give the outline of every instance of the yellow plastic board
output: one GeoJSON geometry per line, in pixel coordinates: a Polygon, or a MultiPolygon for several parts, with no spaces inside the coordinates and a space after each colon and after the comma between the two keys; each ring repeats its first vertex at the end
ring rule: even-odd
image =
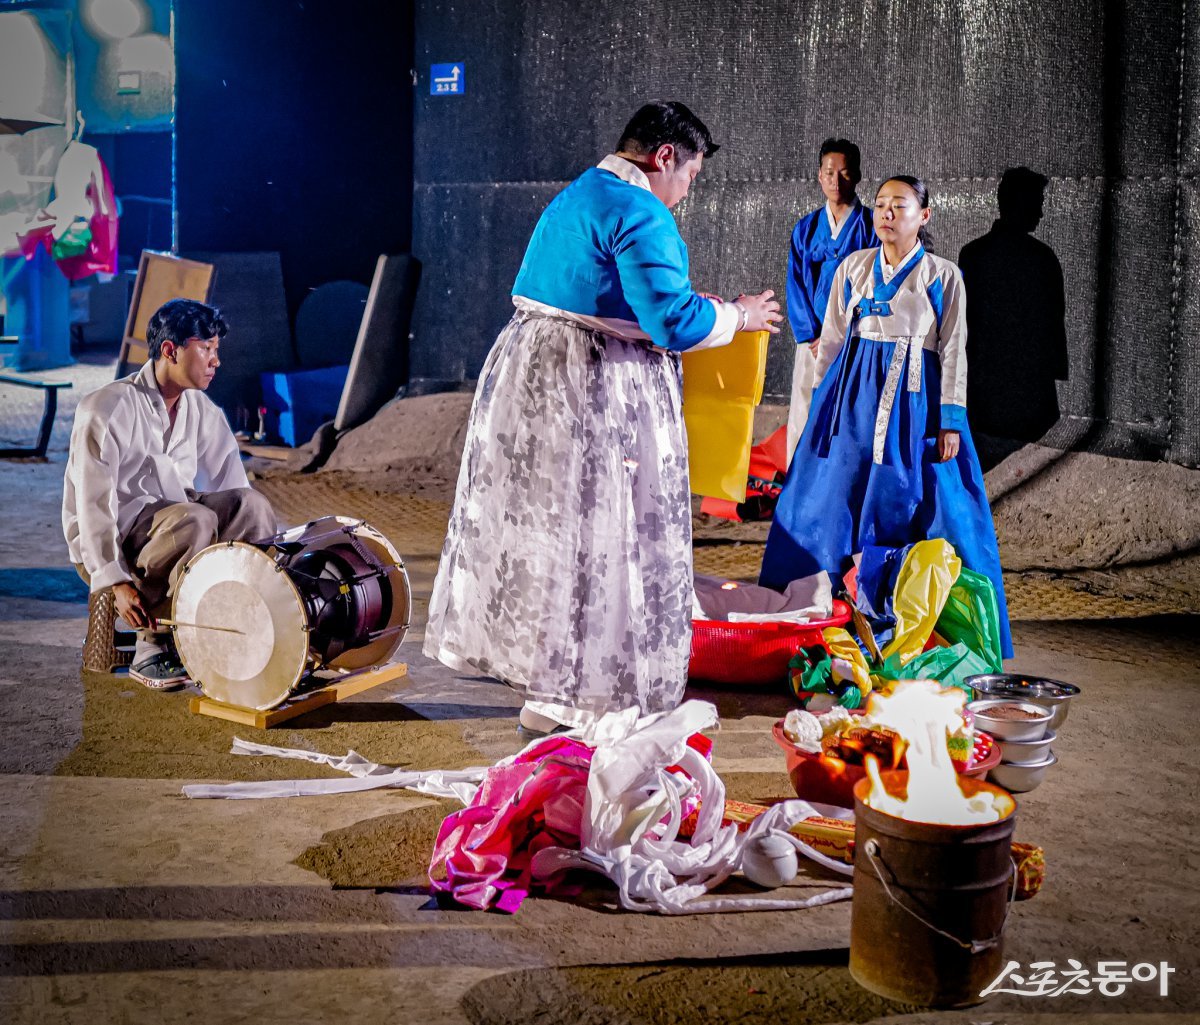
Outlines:
{"type": "Polygon", "coordinates": [[[688,438],[691,491],[696,494],[739,502],[744,502],[753,429],[754,409],[762,399],[769,332],[738,332],[729,345],[683,354],[683,388],[684,416],[688,438]]]}

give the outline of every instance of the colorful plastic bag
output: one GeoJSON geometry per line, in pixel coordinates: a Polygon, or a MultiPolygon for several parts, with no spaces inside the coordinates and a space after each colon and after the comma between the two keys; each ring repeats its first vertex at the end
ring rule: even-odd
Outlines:
{"type": "Polygon", "coordinates": [[[51,248],[51,255],[56,261],[76,257],[86,253],[93,237],[91,230],[87,223],[83,221],[75,221],[63,235],[54,242],[51,248]]]}
{"type": "Polygon", "coordinates": [[[962,565],[952,545],[944,539],[934,538],[914,543],[898,573],[893,602],[896,624],[894,636],[880,654],[885,662],[893,656],[898,656],[900,665],[904,665],[923,650],[946,603],[952,587],[960,575],[962,565]]]}
{"type": "Polygon", "coordinates": [[[802,707],[815,712],[824,711],[837,704],[849,710],[860,707],[865,695],[858,685],[853,668],[846,669],[847,663],[839,659],[843,671],[835,673],[832,658],[824,645],[812,645],[801,649],[789,663],[790,683],[794,694],[802,707]]]}
{"type": "Polygon", "coordinates": [[[962,642],[980,657],[986,667],[979,672],[1001,672],[1003,665],[998,606],[994,585],[988,577],[963,567],[937,620],[936,629],[939,635],[952,644],[962,642]]]}

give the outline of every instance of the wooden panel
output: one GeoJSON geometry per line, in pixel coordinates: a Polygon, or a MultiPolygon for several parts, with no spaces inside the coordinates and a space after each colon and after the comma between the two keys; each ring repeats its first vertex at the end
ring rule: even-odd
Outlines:
{"type": "Polygon", "coordinates": [[[215,272],[211,264],[179,258],[168,254],[144,250],[141,256],[118,361],[117,374],[118,379],[148,360],[147,331],[148,321],[162,304],[173,298],[192,299],[201,302],[208,302],[215,272]]]}

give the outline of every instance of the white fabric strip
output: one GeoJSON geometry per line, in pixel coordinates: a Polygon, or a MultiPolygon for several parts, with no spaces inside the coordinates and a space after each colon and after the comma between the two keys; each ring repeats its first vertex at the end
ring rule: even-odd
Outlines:
{"type": "Polygon", "coordinates": [[[920,393],[922,389],[922,371],[923,367],[922,348],[918,343],[920,339],[910,338],[909,341],[907,390],[911,393],[920,393]]]}
{"type": "Polygon", "coordinates": [[[886,432],[893,409],[901,375],[908,359],[907,390],[913,392],[921,392],[921,348],[915,339],[906,337],[895,339],[895,347],[888,369],[878,407],[874,430],[873,447],[873,463],[882,465],[886,432]]]}
{"type": "Polygon", "coordinates": [[[370,762],[352,750],[343,756],[258,744],[234,738],[231,753],[235,755],[283,757],[323,764],[350,775],[352,779],[319,779],[188,785],[183,788],[184,795],[191,798],[256,799],[329,795],[393,787],[413,790],[433,796],[453,798],[469,805],[487,767],[473,767],[461,770],[435,770],[429,771],[395,770],[370,762]]]}
{"type": "MultiPolygon", "coordinates": [[[[670,712],[637,718],[636,708],[606,715],[581,736],[596,747],[591,764],[580,851],[551,847],[536,854],[530,867],[534,878],[545,879],[571,866],[601,872],[617,885],[622,908],[673,915],[727,911],[801,909],[848,898],[853,891],[846,887],[798,900],[706,896],[738,869],[746,846],[768,832],[780,832],[801,819],[827,813],[797,799],[778,805],[763,814],[742,834],[734,824],[723,825],[725,786],[709,762],[687,744],[687,737],[718,725],[716,708],[708,702],[690,700],[670,712]],[[664,770],[669,765],[678,765],[691,779],[700,804],[695,830],[688,841],[678,837],[682,814],[678,778],[664,770]]],[[[811,852],[807,845],[796,845],[802,854],[811,852]]]]}

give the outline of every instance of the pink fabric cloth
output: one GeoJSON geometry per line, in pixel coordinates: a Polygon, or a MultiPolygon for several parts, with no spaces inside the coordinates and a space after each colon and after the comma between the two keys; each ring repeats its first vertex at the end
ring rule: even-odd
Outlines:
{"type": "Polygon", "coordinates": [[[577,740],[551,735],[513,759],[489,769],[471,805],[446,817],[440,828],[429,869],[432,891],[449,893],[456,902],[479,909],[494,907],[511,913],[517,910],[531,886],[530,864],[534,854],[547,847],[579,848],[588,775],[593,749],[577,740]]]}
{"type": "MultiPolygon", "coordinates": [[[[563,736],[550,736],[512,758],[489,769],[469,806],[448,816],[440,827],[429,869],[431,891],[449,893],[456,902],[479,909],[493,908],[515,913],[532,886],[531,864],[535,854],[550,847],[580,850],[588,779],[593,749],[581,741],[563,736]]],[[[710,762],[712,747],[710,739],[696,733],[686,742],[710,762]]],[[[539,885],[561,893],[569,889],[558,878],[539,885]]],[[[682,803],[685,815],[696,807],[696,797],[692,794],[682,803]]],[[[666,770],[687,775],[676,765],[666,770]]]]}

